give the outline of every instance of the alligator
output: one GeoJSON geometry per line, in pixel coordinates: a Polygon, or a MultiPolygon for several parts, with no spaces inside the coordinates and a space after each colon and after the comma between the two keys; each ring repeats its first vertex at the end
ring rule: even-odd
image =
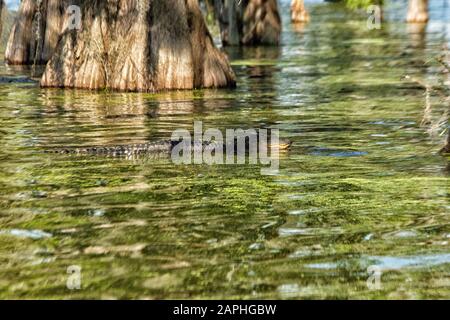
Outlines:
{"type": "MultiPolygon", "coordinates": [[[[152,155],[170,155],[175,147],[184,147],[179,144],[186,142],[180,139],[181,140],[161,140],[140,144],[134,144],[107,146],[74,147],[47,149],[44,153],[74,154],[85,155],[127,156],[152,155]]],[[[223,150],[224,154],[229,148],[227,142],[213,141],[208,142],[198,141],[193,141],[186,147],[190,147],[191,152],[198,152],[223,150]]],[[[287,139],[279,139],[278,145],[274,145],[271,141],[267,141],[266,145],[268,149],[275,150],[277,146],[279,151],[285,151],[290,149],[292,142],[287,139]]],[[[237,154],[239,142],[236,137],[232,144],[234,148],[234,153],[237,154]]],[[[245,139],[245,149],[246,151],[250,150],[249,145],[250,138],[245,139]]]]}

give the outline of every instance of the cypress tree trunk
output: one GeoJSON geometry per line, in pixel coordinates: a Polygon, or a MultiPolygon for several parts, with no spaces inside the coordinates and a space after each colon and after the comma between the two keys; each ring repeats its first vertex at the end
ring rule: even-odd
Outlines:
{"type": "Polygon", "coordinates": [[[242,33],[242,22],[243,10],[244,6],[243,4],[233,0],[214,0],[214,8],[216,17],[218,20],[221,33],[222,44],[227,45],[236,46],[241,43],[242,33]]]}
{"type": "Polygon", "coordinates": [[[233,0],[215,0],[215,8],[221,30],[222,41],[224,45],[247,45],[268,44],[275,45],[279,43],[281,31],[281,20],[278,8],[277,0],[243,0],[239,1],[233,0]]]}
{"type": "Polygon", "coordinates": [[[291,18],[292,22],[297,23],[301,23],[308,22],[309,20],[309,15],[304,5],[304,0],[292,0],[291,7],[291,18]]]}
{"type": "Polygon", "coordinates": [[[67,17],[66,10],[71,4],[77,4],[80,0],[22,0],[17,18],[12,28],[5,54],[6,61],[10,64],[24,65],[29,64],[45,64],[51,57],[56,47],[59,37],[64,31],[64,24],[67,17]]]}
{"type": "Polygon", "coordinates": [[[3,0],[0,0],[0,38],[1,40],[2,30],[3,14],[3,10],[4,4],[3,0]]]}
{"type": "Polygon", "coordinates": [[[36,50],[36,42],[32,34],[33,32],[33,23],[36,10],[36,2],[33,0],[23,0],[20,6],[19,12],[11,31],[5,54],[5,60],[10,64],[31,64],[36,50]]]}
{"type": "Polygon", "coordinates": [[[94,0],[82,2],[81,10],[83,19],[81,31],[67,31],[62,35],[55,53],[47,65],[41,81],[42,87],[59,87],[93,89],[112,89],[130,91],[146,91],[150,92],[168,89],[187,89],[235,86],[235,77],[226,56],[215,47],[208,31],[197,0],[111,0],[105,1],[94,0]]]}
{"type": "Polygon", "coordinates": [[[423,23],[427,22],[429,18],[428,11],[428,0],[409,0],[409,4],[407,18],[407,22],[412,23],[423,23]]]}

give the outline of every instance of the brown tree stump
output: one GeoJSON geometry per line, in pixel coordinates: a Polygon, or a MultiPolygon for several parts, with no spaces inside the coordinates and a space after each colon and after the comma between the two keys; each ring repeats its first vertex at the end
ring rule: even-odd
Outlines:
{"type": "Polygon", "coordinates": [[[4,2],[3,0],[2,0],[0,0],[0,38],[1,40],[2,30],[3,14],[4,2]]]}
{"type": "Polygon", "coordinates": [[[157,90],[230,87],[235,85],[235,77],[226,56],[215,47],[204,20],[197,0],[127,0],[89,1],[85,0],[81,6],[82,18],[82,31],[68,30],[62,35],[55,53],[47,65],[41,81],[41,86],[92,89],[106,89],[153,92],[157,90]]]}
{"type": "Polygon", "coordinates": [[[56,47],[60,34],[64,32],[64,25],[67,17],[66,10],[71,4],[77,4],[78,0],[23,0],[20,6],[17,18],[12,28],[5,53],[6,63],[20,65],[35,64],[45,64],[51,57],[56,47]]]}
{"type": "Polygon", "coordinates": [[[428,9],[428,0],[409,0],[409,3],[407,17],[407,22],[410,23],[424,23],[428,22],[429,18],[428,9]]]}
{"type": "Polygon", "coordinates": [[[277,0],[215,0],[215,9],[220,25],[222,41],[224,45],[256,45],[260,44],[269,45],[275,45],[279,44],[281,31],[281,20],[278,8],[277,0]]]}
{"type": "Polygon", "coordinates": [[[310,18],[308,12],[307,12],[304,4],[304,0],[292,0],[291,7],[291,21],[295,23],[303,23],[308,22],[310,18]]]}

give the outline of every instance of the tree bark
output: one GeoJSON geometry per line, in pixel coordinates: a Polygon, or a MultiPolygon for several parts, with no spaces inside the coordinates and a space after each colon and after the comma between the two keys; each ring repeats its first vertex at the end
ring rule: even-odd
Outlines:
{"type": "Polygon", "coordinates": [[[59,37],[64,31],[64,23],[67,18],[66,11],[67,7],[72,4],[77,4],[78,0],[22,0],[17,18],[12,28],[6,50],[5,57],[7,63],[19,65],[36,64],[45,64],[51,57],[56,47],[59,37]]]}
{"type": "Polygon", "coordinates": [[[36,11],[36,2],[33,0],[23,0],[20,6],[19,12],[11,31],[5,54],[5,60],[10,64],[28,64],[32,63],[36,49],[36,40],[33,36],[33,23],[36,11]]]}
{"type": "Polygon", "coordinates": [[[292,0],[291,7],[291,18],[292,22],[297,23],[304,23],[309,21],[309,15],[304,5],[304,0],[292,0]]]}
{"type": "Polygon", "coordinates": [[[264,44],[275,45],[279,44],[281,31],[281,20],[278,8],[277,0],[243,0],[239,1],[233,0],[215,0],[215,8],[221,30],[222,41],[224,45],[253,45],[264,44]]]}
{"type": "Polygon", "coordinates": [[[41,81],[41,86],[92,89],[107,89],[151,92],[168,89],[182,89],[228,87],[235,85],[235,77],[226,56],[214,46],[212,38],[208,31],[197,0],[127,0],[89,1],[85,0],[81,6],[82,18],[82,31],[67,30],[62,36],[55,53],[47,65],[41,81]]]}
{"type": "Polygon", "coordinates": [[[429,20],[428,9],[428,0],[409,0],[409,4],[407,18],[407,22],[412,23],[425,23],[429,20]]]}
{"type": "Polygon", "coordinates": [[[0,0],[0,38],[1,40],[2,30],[3,14],[4,1],[2,0],[0,0]]]}

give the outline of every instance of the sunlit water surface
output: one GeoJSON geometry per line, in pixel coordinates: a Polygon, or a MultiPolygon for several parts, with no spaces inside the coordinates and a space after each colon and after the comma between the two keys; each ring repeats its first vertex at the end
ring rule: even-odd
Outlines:
{"type": "MultiPolygon", "coordinates": [[[[431,82],[438,82],[440,69],[433,59],[440,54],[446,39],[441,7],[432,6],[433,22],[426,28],[408,27],[402,22],[403,8],[397,17],[388,10],[389,22],[383,24],[382,30],[367,30],[365,16],[350,13],[333,4],[308,4],[313,21],[306,26],[289,24],[287,4],[283,4],[284,30],[282,46],[228,50],[240,84],[236,90],[214,90],[152,94],[89,92],[66,90],[41,90],[34,84],[0,84],[0,298],[450,298],[449,159],[436,154],[444,140],[441,129],[423,123],[425,96],[421,86],[400,80],[406,74],[431,82]],[[277,128],[294,143],[291,151],[281,157],[279,175],[262,176],[258,165],[215,166],[197,165],[176,166],[168,159],[120,159],[92,156],[49,155],[41,152],[48,147],[137,143],[169,137],[175,128],[191,129],[195,120],[203,121],[205,128],[277,128]],[[66,286],[69,266],[81,266],[81,290],[69,290],[66,286]],[[381,273],[380,286],[370,275],[375,271],[381,273]]],[[[432,95],[432,123],[439,123],[446,107],[438,95],[432,95]]],[[[30,73],[1,66],[0,75],[30,73]]]]}

